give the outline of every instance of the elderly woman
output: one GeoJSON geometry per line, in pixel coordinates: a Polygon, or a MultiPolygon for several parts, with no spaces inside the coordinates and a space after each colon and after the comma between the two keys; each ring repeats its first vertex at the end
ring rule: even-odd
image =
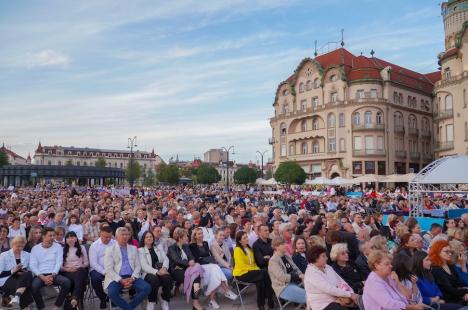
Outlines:
{"type": "Polygon", "coordinates": [[[468,301],[468,290],[459,279],[456,274],[454,267],[450,264],[452,255],[453,253],[447,240],[438,240],[432,244],[429,250],[429,257],[433,266],[432,273],[447,302],[458,303],[462,304],[468,301]]]}
{"type": "Polygon", "coordinates": [[[24,236],[15,236],[11,242],[11,249],[5,252],[0,255],[0,288],[3,292],[4,296],[14,295],[13,299],[9,302],[11,304],[19,302],[20,309],[25,309],[33,302],[33,298],[30,289],[33,277],[31,272],[27,270],[29,266],[29,253],[25,252],[23,249],[26,243],[24,236]]]}
{"type": "Polygon", "coordinates": [[[304,282],[307,298],[307,308],[317,310],[338,310],[347,309],[345,305],[349,306],[353,301],[356,305],[358,301],[358,295],[354,293],[353,289],[337,274],[331,266],[327,265],[327,261],[326,248],[319,246],[313,246],[308,251],[307,256],[309,264],[306,270],[304,282]]]}
{"type": "Polygon", "coordinates": [[[392,276],[392,267],[391,258],[389,254],[383,251],[373,250],[370,254],[368,260],[369,265],[372,271],[369,275],[365,283],[363,293],[363,303],[365,309],[379,310],[392,309],[421,310],[425,309],[424,304],[409,304],[408,300],[401,292],[401,285],[398,284],[396,275],[392,276]]]}
{"type": "Polygon", "coordinates": [[[42,232],[42,228],[39,226],[32,226],[29,232],[28,240],[24,248],[25,251],[30,253],[33,247],[41,242],[42,232]]]}
{"type": "Polygon", "coordinates": [[[268,265],[268,272],[272,283],[272,287],[276,295],[277,296],[285,300],[300,304],[306,304],[306,297],[305,290],[299,286],[302,282],[304,278],[303,274],[287,254],[284,241],[281,237],[277,237],[272,240],[272,247],[274,251],[273,255],[270,259],[268,265]]]}
{"type": "Polygon", "coordinates": [[[219,228],[216,232],[213,240],[211,244],[211,252],[213,256],[228,280],[232,280],[232,268],[233,270],[232,261],[232,256],[228,245],[226,241],[225,230],[224,228],[219,228]]]}
{"type": "Polygon", "coordinates": [[[224,296],[234,301],[238,297],[229,288],[227,284],[227,279],[220,267],[216,263],[215,258],[211,255],[208,244],[204,239],[203,235],[204,233],[201,228],[195,228],[192,232],[192,242],[190,245],[190,249],[194,257],[196,262],[200,264],[204,270],[204,274],[202,278],[202,284],[207,284],[206,295],[209,296],[209,306],[218,310],[219,306],[215,299],[215,294],[218,288],[222,288],[225,292],[224,296]]]}
{"type": "Polygon", "coordinates": [[[453,266],[458,277],[465,287],[468,287],[468,271],[467,258],[465,250],[465,247],[463,243],[457,240],[453,240],[449,242],[449,243],[453,253],[451,262],[453,263],[453,266]]]}
{"type": "Polygon", "coordinates": [[[364,280],[354,264],[354,263],[349,261],[349,255],[347,245],[346,243],[337,243],[332,246],[330,253],[330,258],[333,263],[332,266],[336,273],[345,280],[357,294],[362,294],[363,286],[364,286],[363,281],[364,280]]]}
{"type": "Polygon", "coordinates": [[[307,267],[307,262],[306,253],[308,248],[307,245],[305,238],[301,237],[296,237],[293,244],[293,249],[294,253],[292,257],[293,261],[296,265],[301,271],[304,274],[307,267]]]}

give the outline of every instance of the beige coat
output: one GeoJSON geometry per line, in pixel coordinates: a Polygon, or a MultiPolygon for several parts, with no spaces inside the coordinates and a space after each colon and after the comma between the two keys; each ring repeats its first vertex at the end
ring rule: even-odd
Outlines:
{"type": "Polygon", "coordinates": [[[219,265],[222,267],[228,268],[232,267],[232,260],[230,251],[226,243],[223,243],[222,248],[215,239],[211,242],[211,252],[217,263],[219,265]],[[226,259],[226,260],[223,259],[223,255],[225,255],[226,259]]]}
{"type": "MultiPolygon", "coordinates": [[[[109,285],[112,281],[118,282],[122,279],[119,274],[122,266],[122,258],[119,244],[117,242],[113,245],[108,247],[105,252],[104,261],[105,277],[103,286],[105,290],[109,285]]],[[[127,251],[129,263],[133,271],[132,278],[139,278],[141,273],[141,268],[137,248],[132,245],[127,245],[127,251]]]]}
{"type": "MultiPolygon", "coordinates": [[[[286,267],[283,262],[281,257],[275,252],[270,259],[268,265],[268,272],[271,279],[273,289],[277,297],[281,295],[282,290],[291,282],[291,275],[287,273],[286,267]]],[[[295,272],[299,275],[303,274],[302,273],[292,260],[290,256],[286,254],[285,256],[287,260],[293,268],[295,272]]]]}

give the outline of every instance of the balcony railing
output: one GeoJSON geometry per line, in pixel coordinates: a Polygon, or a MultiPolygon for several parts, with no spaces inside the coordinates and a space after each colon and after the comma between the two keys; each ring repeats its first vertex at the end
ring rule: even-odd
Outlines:
{"type": "Polygon", "coordinates": [[[269,138],[268,141],[270,145],[273,145],[275,143],[275,139],[273,138],[269,138]]]}
{"type": "Polygon", "coordinates": [[[395,156],[398,158],[406,158],[406,151],[396,150],[395,152],[395,156]]]}
{"type": "Polygon", "coordinates": [[[444,142],[436,142],[434,150],[437,151],[439,151],[450,150],[454,148],[454,141],[448,141],[444,142]]]}
{"type": "Polygon", "coordinates": [[[438,121],[449,118],[452,118],[454,114],[453,111],[453,109],[448,109],[450,110],[446,110],[435,112],[433,116],[435,121],[438,121]]]}
{"type": "Polygon", "coordinates": [[[429,131],[421,131],[421,137],[426,138],[430,138],[431,136],[431,132],[429,131]]]}
{"type": "Polygon", "coordinates": [[[408,130],[408,134],[414,136],[418,136],[419,134],[419,129],[417,128],[411,128],[411,126],[408,130]]]}
{"type": "Polygon", "coordinates": [[[368,124],[352,124],[352,128],[354,131],[369,130],[384,130],[384,124],[381,124],[372,123],[368,124]]]}
{"type": "Polygon", "coordinates": [[[430,151],[429,153],[424,152],[422,158],[423,156],[423,159],[427,160],[431,160],[433,159],[433,155],[430,151]]]}
{"type": "Polygon", "coordinates": [[[415,160],[419,160],[420,158],[420,152],[410,152],[410,159],[415,160]]]}
{"type": "Polygon", "coordinates": [[[287,156],[289,160],[304,160],[315,159],[323,157],[326,157],[326,152],[319,152],[317,153],[309,153],[303,154],[289,155],[287,156]]]}
{"type": "Polygon", "coordinates": [[[385,150],[381,149],[365,149],[363,150],[353,150],[353,156],[384,156],[385,154],[385,150]]]}
{"type": "Polygon", "coordinates": [[[404,126],[396,125],[395,124],[394,131],[395,133],[399,133],[404,134],[405,132],[405,128],[404,126]]]}

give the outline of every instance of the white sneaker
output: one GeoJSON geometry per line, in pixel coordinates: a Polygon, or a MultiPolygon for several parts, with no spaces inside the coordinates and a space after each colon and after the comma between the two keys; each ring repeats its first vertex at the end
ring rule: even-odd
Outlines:
{"type": "Polygon", "coordinates": [[[228,290],[224,295],[225,297],[230,299],[232,300],[236,300],[238,297],[235,293],[230,290],[228,290]]]}
{"type": "Polygon", "coordinates": [[[220,307],[218,303],[213,299],[211,301],[210,299],[208,306],[211,308],[215,309],[219,309],[220,307]]]}
{"type": "Polygon", "coordinates": [[[9,305],[14,305],[19,304],[19,297],[15,295],[11,300],[10,299],[9,305]]]}
{"type": "Polygon", "coordinates": [[[161,298],[160,300],[161,304],[162,310],[167,310],[171,309],[169,307],[169,302],[168,302],[165,300],[161,298]]]}

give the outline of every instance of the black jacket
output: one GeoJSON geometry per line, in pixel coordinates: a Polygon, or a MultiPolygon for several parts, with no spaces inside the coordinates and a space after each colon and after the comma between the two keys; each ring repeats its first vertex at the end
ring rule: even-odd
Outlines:
{"type": "Polygon", "coordinates": [[[174,245],[169,246],[167,255],[170,263],[169,268],[172,273],[176,268],[177,267],[180,269],[186,269],[190,260],[194,260],[195,261],[194,257],[190,249],[189,245],[184,244],[182,247],[187,256],[187,259],[182,259],[182,254],[181,250],[177,244],[172,244],[174,245]]]}
{"type": "Polygon", "coordinates": [[[468,293],[468,288],[464,288],[463,285],[456,275],[455,269],[451,266],[449,267],[452,274],[449,274],[441,267],[434,266],[432,269],[432,273],[436,282],[440,289],[443,295],[443,300],[454,303],[461,303],[463,300],[463,296],[468,293]]]}
{"type": "Polygon", "coordinates": [[[294,253],[292,257],[293,260],[296,265],[301,271],[304,275],[308,264],[307,260],[305,257],[298,253],[294,253]]]}
{"type": "Polygon", "coordinates": [[[340,234],[347,245],[349,253],[349,257],[350,261],[352,261],[356,260],[360,253],[359,248],[359,243],[355,235],[355,234],[343,231],[339,231],[340,234]]]}
{"type": "Polygon", "coordinates": [[[264,268],[268,268],[268,265],[269,259],[265,259],[264,256],[270,256],[270,259],[273,254],[273,250],[271,246],[271,239],[267,238],[267,242],[265,242],[259,238],[253,244],[252,249],[254,254],[254,258],[256,263],[258,267],[262,269],[264,268]]]}
{"type": "Polygon", "coordinates": [[[369,266],[367,258],[361,253],[357,258],[355,262],[357,270],[358,270],[361,276],[362,280],[366,280],[371,271],[369,266]]]}
{"type": "Polygon", "coordinates": [[[354,264],[349,264],[345,267],[342,267],[335,262],[332,266],[336,273],[348,284],[349,284],[356,294],[358,294],[362,295],[363,289],[363,283],[362,281],[364,280],[358,270],[354,264]]]}
{"type": "Polygon", "coordinates": [[[207,241],[203,241],[203,245],[200,249],[196,243],[191,243],[189,246],[193,256],[194,256],[195,261],[201,265],[213,263],[216,263],[216,261],[212,255],[211,255],[207,241]]]}

